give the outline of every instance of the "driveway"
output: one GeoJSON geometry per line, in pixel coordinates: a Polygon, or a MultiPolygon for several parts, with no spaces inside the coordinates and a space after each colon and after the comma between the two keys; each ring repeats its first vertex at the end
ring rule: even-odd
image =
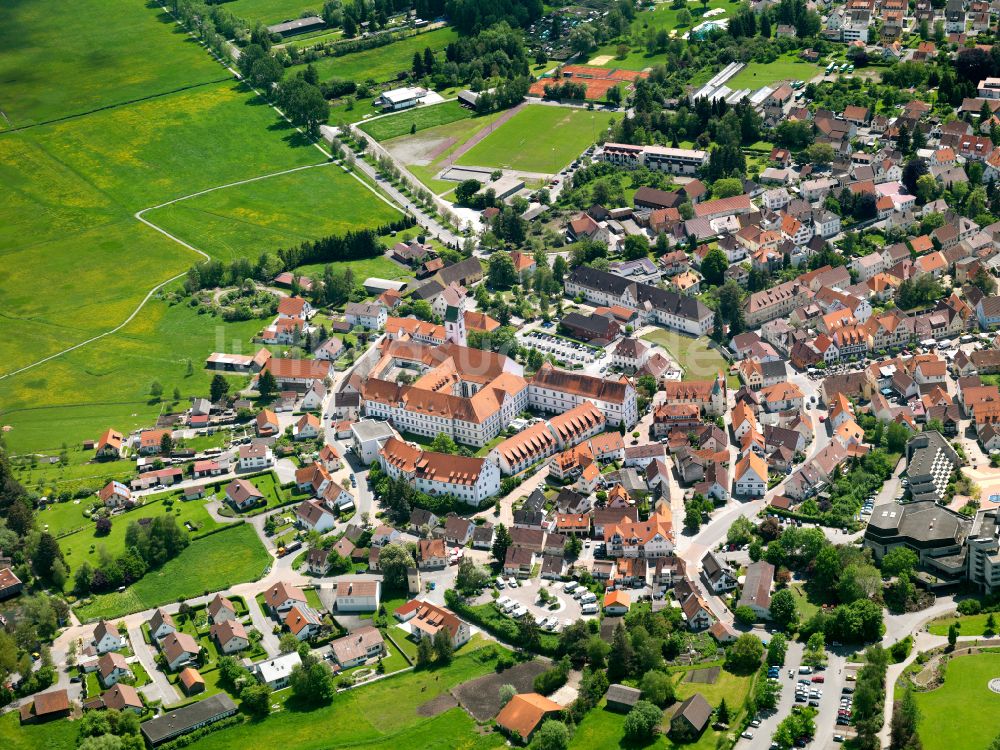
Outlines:
{"type": "Polygon", "coordinates": [[[171,684],[164,673],[160,671],[155,661],[155,647],[145,643],[140,625],[133,625],[128,628],[128,633],[136,659],[143,667],[152,681],[139,689],[148,701],[161,701],[165,707],[183,700],[176,690],[171,684]]]}

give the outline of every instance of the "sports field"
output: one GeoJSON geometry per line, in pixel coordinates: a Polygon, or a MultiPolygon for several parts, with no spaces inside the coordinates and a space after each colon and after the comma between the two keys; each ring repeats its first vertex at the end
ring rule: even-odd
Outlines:
{"type": "Polygon", "coordinates": [[[247,524],[240,524],[203,538],[195,540],[177,556],[158,569],[149,573],[122,593],[118,592],[96,596],[91,603],[77,609],[77,615],[83,621],[101,618],[111,619],[185,598],[200,596],[208,591],[224,589],[236,584],[259,579],[272,559],[261,543],[254,528],[247,524]]]}
{"type": "Polygon", "coordinates": [[[781,81],[802,80],[808,82],[817,75],[823,72],[823,67],[799,59],[792,54],[781,57],[770,63],[761,63],[751,62],[735,76],[727,82],[727,86],[734,90],[747,88],[755,89],[781,81]]]}
{"type": "Polygon", "coordinates": [[[574,159],[589,145],[595,142],[615,117],[614,113],[544,105],[529,105],[491,133],[456,161],[461,165],[501,168],[548,174],[556,174],[574,159]]]}
{"type": "MultiPolygon", "coordinates": [[[[337,78],[360,81],[371,79],[380,82],[394,80],[398,73],[411,70],[414,52],[423,53],[427,47],[438,53],[458,38],[457,32],[450,28],[441,28],[407,37],[388,45],[336,57],[322,57],[313,63],[321,79],[337,78]]],[[[291,68],[289,73],[294,74],[295,68],[291,68]]]]}
{"type": "Polygon", "coordinates": [[[454,101],[413,109],[393,115],[382,117],[361,125],[361,129],[378,141],[383,141],[409,134],[414,127],[418,131],[473,117],[473,112],[454,101]]]}
{"type": "Polygon", "coordinates": [[[297,245],[304,241],[367,227],[373,228],[400,218],[400,212],[365,189],[357,179],[331,162],[320,166],[215,191],[145,213],[145,218],[213,256],[225,261],[238,257],[256,259],[262,251],[275,254],[277,250],[297,245]]]}
{"type": "Polygon", "coordinates": [[[919,729],[920,737],[926,750],[952,750],[957,747],[966,750],[986,750],[1000,730],[995,718],[1000,714],[1000,694],[992,692],[988,687],[989,681],[1000,676],[1000,653],[984,653],[972,656],[961,656],[951,659],[947,664],[945,681],[942,687],[914,695],[921,714],[919,729]],[[988,721],[983,717],[993,717],[988,721]]]}
{"type": "Polygon", "coordinates": [[[227,78],[227,73],[161,11],[134,0],[81,0],[71,3],[48,0],[7,0],[0,7],[0,130],[35,124],[185,87],[227,78]]]}

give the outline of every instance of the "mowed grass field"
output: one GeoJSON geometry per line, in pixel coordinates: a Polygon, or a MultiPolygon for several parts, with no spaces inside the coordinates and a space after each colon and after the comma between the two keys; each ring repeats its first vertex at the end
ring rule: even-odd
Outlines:
{"type": "MultiPolygon", "coordinates": [[[[21,132],[0,135],[0,262],[5,267],[0,279],[4,336],[0,338],[0,375],[110,329],[124,321],[153,286],[185,271],[199,256],[134,219],[134,212],[179,196],[221,184],[323,160],[323,156],[289,128],[282,127],[275,112],[232,82],[194,89],[21,132]],[[254,141],[254,160],[248,164],[244,144],[254,141]]],[[[0,395],[3,406],[13,405],[0,395]]]]}
{"type": "MultiPolygon", "coordinates": [[[[336,57],[322,57],[313,63],[321,79],[337,78],[350,79],[361,81],[371,79],[377,82],[393,81],[398,73],[411,70],[414,52],[422,53],[428,47],[436,53],[444,49],[448,44],[457,40],[458,36],[457,32],[450,28],[440,28],[401,39],[388,45],[336,57]]],[[[294,67],[288,73],[294,75],[294,67]]]]}
{"type": "Polygon", "coordinates": [[[270,747],[279,746],[285,750],[331,750],[335,748],[391,748],[408,747],[437,750],[483,750],[505,746],[504,737],[500,733],[480,734],[473,719],[462,708],[453,708],[430,718],[419,716],[418,707],[461,683],[492,672],[496,661],[482,658],[482,639],[475,638],[459,650],[451,665],[443,668],[412,671],[337,695],[331,705],[305,712],[297,710],[286,704],[285,710],[272,714],[265,719],[212,733],[190,745],[191,750],[244,750],[247,746],[270,747]]]}
{"type": "Polygon", "coordinates": [[[95,596],[91,603],[77,609],[77,615],[83,621],[105,618],[111,619],[158,606],[165,603],[200,596],[209,591],[222,590],[238,583],[256,580],[262,576],[265,568],[272,559],[261,543],[254,528],[248,524],[239,524],[203,538],[194,540],[179,555],[156,570],[148,573],[122,593],[117,592],[95,596]]]}
{"type": "Polygon", "coordinates": [[[321,15],[324,2],[310,2],[310,0],[235,0],[225,4],[225,8],[239,18],[250,21],[260,21],[267,25],[274,25],[283,21],[297,19],[306,15],[321,15]]]}
{"type": "MultiPolygon", "coordinates": [[[[40,449],[57,450],[62,443],[73,444],[98,437],[108,425],[125,432],[154,423],[157,415],[168,407],[150,400],[149,391],[153,379],[161,383],[168,397],[176,386],[184,397],[206,393],[213,374],[203,368],[204,358],[217,349],[246,354],[258,350],[249,341],[264,323],[254,320],[225,324],[221,319],[202,315],[188,306],[154,299],[121,331],[63,355],[43,365],[0,382],[0,424],[12,426],[4,438],[13,454],[40,449]],[[193,375],[187,376],[187,361],[192,361],[193,375]]],[[[241,387],[246,378],[231,377],[232,388],[241,387]]]]}
{"type": "Polygon", "coordinates": [[[770,63],[761,63],[751,62],[725,85],[734,90],[747,88],[755,89],[781,81],[803,80],[808,83],[815,76],[823,72],[824,68],[817,64],[807,62],[799,59],[793,53],[781,57],[770,63]]]}
{"type": "MultiPolygon", "coordinates": [[[[720,372],[728,374],[729,364],[718,351],[711,347],[708,337],[695,338],[664,329],[657,329],[640,337],[663,347],[668,351],[683,370],[683,380],[701,380],[712,379],[720,372]]],[[[737,377],[726,375],[730,387],[737,388],[739,383],[737,377]]]]}
{"type": "Polygon", "coordinates": [[[1000,713],[1000,695],[991,691],[987,686],[990,680],[1000,676],[1000,653],[984,653],[972,656],[961,656],[951,659],[947,665],[944,685],[932,691],[914,694],[921,714],[918,730],[925,750],[952,750],[957,747],[966,750],[985,750],[1000,731],[996,718],[1000,713]]]}
{"type": "MultiPolygon", "coordinates": [[[[114,557],[124,553],[126,530],[130,524],[142,518],[151,518],[163,515],[172,515],[178,526],[184,529],[187,522],[195,528],[189,532],[193,540],[217,528],[219,524],[209,514],[205,506],[206,500],[183,501],[178,491],[157,496],[154,500],[147,500],[141,507],[112,519],[112,530],[105,536],[96,535],[94,522],[79,515],[85,524],[81,530],[60,538],[59,543],[70,569],[76,569],[85,561],[98,568],[102,550],[114,557]],[[169,495],[175,500],[169,508],[163,501],[169,495]]],[[[72,588],[71,580],[66,587],[72,588]]]]}
{"type": "Polygon", "coordinates": [[[0,717],[0,746],[7,750],[73,750],[78,747],[79,731],[79,723],[64,720],[58,720],[36,725],[32,724],[20,725],[18,711],[11,711],[0,717]]]}
{"type": "Polygon", "coordinates": [[[304,241],[363,228],[374,228],[400,218],[401,213],[368,190],[352,175],[332,163],[215,191],[147,212],[144,218],[224,262],[241,256],[255,260],[263,252],[275,253],[279,249],[297,245],[304,241]]]}
{"type": "Polygon", "coordinates": [[[613,113],[544,105],[528,105],[459,158],[456,163],[463,165],[513,169],[521,171],[554,174],[559,172],[602,134],[615,117],[613,113]]]}
{"type": "Polygon", "coordinates": [[[6,0],[0,7],[0,130],[31,125],[189,86],[228,78],[226,72],[157,6],[148,6],[141,0],[80,0],[70,3],[47,0],[6,0]]]}
{"type": "Polygon", "coordinates": [[[378,141],[383,141],[409,134],[414,127],[418,131],[473,117],[473,112],[462,106],[455,100],[425,107],[420,107],[374,120],[361,125],[361,129],[378,141]]]}

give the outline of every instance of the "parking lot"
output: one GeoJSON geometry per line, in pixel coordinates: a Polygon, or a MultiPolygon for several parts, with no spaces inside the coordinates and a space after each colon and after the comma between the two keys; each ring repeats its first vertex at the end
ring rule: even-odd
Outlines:
{"type": "Polygon", "coordinates": [[[584,364],[588,364],[604,357],[606,353],[604,349],[586,344],[574,342],[547,332],[536,330],[531,330],[517,334],[525,345],[533,347],[544,353],[550,353],[558,358],[568,362],[576,362],[584,364]]]}
{"type": "MultiPolygon", "coordinates": [[[[499,591],[498,603],[508,599],[516,607],[506,614],[510,616],[519,611],[516,606],[522,607],[526,614],[521,616],[531,616],[540,624],[547,620],[551,626],[544,629],[559,633],[567,624],[580,619],[589,619],[597,617],[597,611],[587,614],[583,614],[583,607],[578,599],[565,591],[563,582],[537,579],[517,580],[517,587],[513,588],[506,583],[503,589],[499,591]],[[541,589],[546,589],[550,597],[549,603],[544,603],[538,598],[541,589]]],[[[600,602],[596,602],[595,610],[600,608],[600,602]]],[[[509,579],[504,577],[505,583],[509,579]]]]}

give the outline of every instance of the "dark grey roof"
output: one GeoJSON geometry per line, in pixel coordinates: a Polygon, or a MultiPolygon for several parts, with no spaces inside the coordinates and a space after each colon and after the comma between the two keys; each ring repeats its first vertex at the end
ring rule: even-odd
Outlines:
{"type": "Polygon", "coordinates": [[[641,696],[641,692],[639,689],[619,684],[613,684],[609,686],[606,695],[607,701],[625,705],[634,706],[639,700],[641,696]]]}
{"type": "Polygon", "coordinates": [[[145,722],[141,726],[142,732],[149,743],[155,745],[190,731],[198,726],[221,719],[236,712],[236,705],[227,693],[219,693],[145,722]]]}
{"type": "Polygon", "coordinates": [[[780,360],[764,362],[760,364],[763,376],[766,379],[774,377],[783,378],[787,377],[787,369],[785,360],[780,360]]]}
{"type": "Polygon", "coordinates": [[[453,282],[465,285],[465,281],[472,278],[477,278],[482,276],[482,267],[477,257],[471,257],[449,266],[447,266],[439,271],[438,275],[442,282],[447,285],[453,282]]]}
{"type": "Polygon", "coordinates": [[[444,288],[438,281],[431,280],[417,288],[411,293],[411,297],[418,299],[427,301],[433,298],[442,292],[444,288]]]}
{"type": "Polygon", "coordinates": [[[888,503],[876,507],[869,520],[866,536],[870,538],[901,537],[917,546],[933,546],[943,544],[961,543],[967,535],[972,525],[972,520],[954,512],[930,500],[902,504],[888,503]]]}
{"type": "Polygon", "coordinates": [[[695,693],[681,704],[672,718],[672,721],[682,717],[698,731],[701,731],[707,725],[712,713],[712,707],[700,693],[695,693]]]}
{"type": "Polygon", "coordinates": [[[694,298],[647,284],[631,281],[611,273],[581,265],[572,272],[570,280],[578,285],[612,294],[620,297],[627,289],[631,288],[637,303],[641,305],[647,302],[656,309],[690,320],[699,320],[712,316],[712,311],[700,301],[694,298]]]}

